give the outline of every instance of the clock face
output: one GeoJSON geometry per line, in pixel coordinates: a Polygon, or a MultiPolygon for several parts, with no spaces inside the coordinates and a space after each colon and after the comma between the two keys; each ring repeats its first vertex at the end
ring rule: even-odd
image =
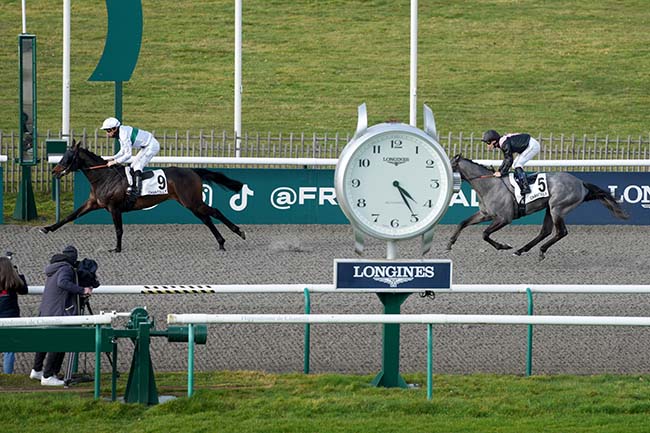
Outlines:
{"type": "Polygon", "coordinates": [[[371,236],[386,239],[406,239],[422,233],[427,230],[440,219],[446,210],[452,193],[452,176],[448,159],[442,148],[430,137],[418,129],[402,124],[380,124],[371,128],[341,154],[336,176],[337,196],[344,212],[354,225],[371,236]]]}

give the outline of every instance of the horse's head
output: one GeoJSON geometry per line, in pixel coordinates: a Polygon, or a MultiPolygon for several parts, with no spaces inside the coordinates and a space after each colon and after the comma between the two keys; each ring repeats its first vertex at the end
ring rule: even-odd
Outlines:
{"type": "Polygon", "coordinates": [[[451,166],[454,172],[460,173],[462,179],[469,181],[493,173],[493,170],[471,160],[463,157],[462,154],[456,154],[451,160],[451,166]]]}
{"type": "Polygon", "coordinates": [[[78,143],[73,140],[72,146],[67,148],[61,159],[57,165],[52,169],[52,175],[56,178],[60,178],[71,172],[73,172],[79,169],[79,151],[80,147],[78,143]]]}
{"type": "Polygon", "coordinates": [[[460,153],[456,155],[450,160],[452,169],[454,172],[458,172],[458,168],[459,162],[462,158],[462,153],[461,155],[460,153]]]}
{"type": "Polygon", "coordinates": [[[52,173],[54,177],[59,178],[71,172],[88,168],[98,165],[104,165],[105,163],[102,157],[95,154],[89,150],[84,148],[74,140],[72,146],[68,148],[57,165],[53,168],[52,173]]]}

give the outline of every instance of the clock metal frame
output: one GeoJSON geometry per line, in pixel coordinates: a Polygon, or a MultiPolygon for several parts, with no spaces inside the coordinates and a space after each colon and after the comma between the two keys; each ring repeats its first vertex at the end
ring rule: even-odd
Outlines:
{"type": "Polygon", "coordinates": [[[423,255],[430,249],[434,228],[446,212],[454,192],[458,191],[459,182],[451,167],[448,156],[437,140],[437,133],[432,111],[428,106],[424,105],[424,131],[413,126],[400,123],[381,123],[368,128],[367,121],[366,107],[363,103],[358,110],[358,123],[356,133],[340,154],[335,174],[335,186],[338,202],[342,210],[352,225],[355,235],[356,244],[355,249],[359,254],[363,251],[364,235],[384,240],[391,241],[410,239],[422,234],[423,244],[422,251],[423,255]],[[362,220],[358,218],[347,198],[346,190],[352,186],[346,184],[344,177],[349,165],[357,151],[369,141],[374,139],[378,136],[391,133],[400,134],[409,134],[415,136],[430,146],[442,162],[442,168],[439,175],[446,177],[442,187],[446,188],[440,195],[435,216],[427,225],[415,229],[411,232],[394,234],[379,231],[362,220]],[[444,203],[439,207],[440,200],[444,203]]]}

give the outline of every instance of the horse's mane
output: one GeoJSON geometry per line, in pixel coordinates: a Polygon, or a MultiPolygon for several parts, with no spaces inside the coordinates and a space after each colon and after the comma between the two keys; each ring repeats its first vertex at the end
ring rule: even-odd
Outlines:
{"type": "Polygon", "coordinates": [[[458,153],[460,154],[455,155],[453,159],[457,159],[455,158],[461,159],[470,163],[474,165],[482,168],[493,173],[496,171],[494,169],[481,164],[474,161],[468,158],[463,157],[462,154],[458,153]]]}
{"type": "Polygon", "coordinates": [[[94,163],[98,164],[103,164],[105,163],[104,159],[100,156],[94,153],[88,149],[83,147],[79,146],[79,152],[83,154],[94,163]]]}

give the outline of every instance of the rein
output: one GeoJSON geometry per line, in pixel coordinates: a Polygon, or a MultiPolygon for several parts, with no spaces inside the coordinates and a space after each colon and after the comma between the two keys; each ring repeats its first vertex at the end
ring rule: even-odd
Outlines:
{"type": "Polygon", "coordinates": [[[107,168],[109,166],[106,164],[102,165],[99,165],[88,167],[89,170],[91,170],[103,168],[107,168]]]}
{"type": "Polygon", "coordinates": [[[487,175],[483,175],[471,178],[465,179],[468,181],[470,181],[478,179],[490,178],[494,178],[495,177],[491,174],[487,175]]]}

